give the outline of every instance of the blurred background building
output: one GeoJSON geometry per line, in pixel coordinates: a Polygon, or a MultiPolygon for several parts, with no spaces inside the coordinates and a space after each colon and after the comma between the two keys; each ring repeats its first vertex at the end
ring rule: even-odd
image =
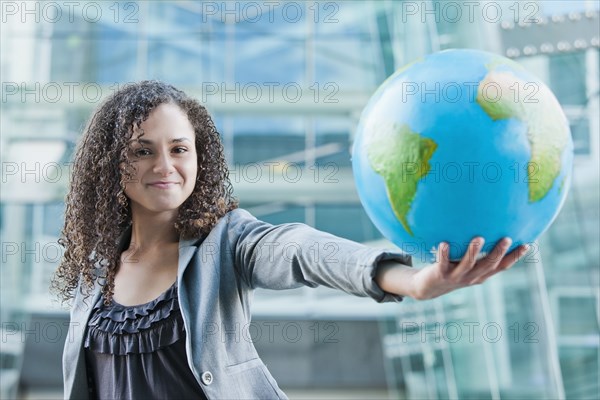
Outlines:
{"type": "Polygon", "coordinates": [[[378,85],[397,68],[418,57],[447,48],[476,48],[512,57],[541,78],[553,90],[569,118],[575,146],[573,185],[561,213],[524,261],[482,286],[466,289],[433,301],[381,305],[323,288],[278,292],[258,291],[255,302],[253,340],[273,374],[291,398],[347,398],[600,399],[599,386],[599,225],[599,1],[455,2],[427,1],[203,2],[190,1],[70,2],[1,1],[1,140],[2,190],[0,200],[1,259],[0,304],[1,329],[0,398],[59,398],[62,393],[60,355],[68,324],[68,312],[48,296],[48,282],[61,257],[57,240],[63,220],[63,203],[74,146],[88,118],[100,101],[124,83],[144,79],[163,79],[198,97],[209,109],[223,138],[235,191],[242,205],[259,218],[274,223],[297,221],[371,246],[390,246],[366,217],[354,188],[349,151],[360,112],[378,85]]]}

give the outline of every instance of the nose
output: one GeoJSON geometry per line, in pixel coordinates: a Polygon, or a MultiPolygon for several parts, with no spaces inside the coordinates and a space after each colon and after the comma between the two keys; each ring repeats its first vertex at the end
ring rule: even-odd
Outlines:
{"type": "Polygon", "coordinates": [[[160,175],[165,176],[169,175],[174,172],[174,168],[173,161],[168,153],[161,152],[156,158],[153,168],[153,172],[160,175]]]}

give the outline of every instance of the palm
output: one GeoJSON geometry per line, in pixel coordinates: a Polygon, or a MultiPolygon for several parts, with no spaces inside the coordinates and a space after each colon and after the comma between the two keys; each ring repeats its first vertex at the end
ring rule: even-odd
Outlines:
{"type": "Polygon", "coordinates": [[[483,238],[475,238],[471,242],[465,256],[458,262],[450,262],[449,257],[449,246],[443,242],[439,247],[436,262],[418,271],[413,277],[414,289],[418,299],[430,299],[444,294],[459,288],[482,283],[491,276],[510,267],[526,253],[528,246],[520,246],[507,255],[506,252],[512,242],[506,237],[495,246],[494,250],[484,257],[477,260],[484,243],[483,238]]]}

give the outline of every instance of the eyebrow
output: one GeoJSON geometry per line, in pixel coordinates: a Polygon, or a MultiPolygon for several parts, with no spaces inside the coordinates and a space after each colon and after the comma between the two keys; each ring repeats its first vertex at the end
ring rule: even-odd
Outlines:
{"type": "MultiPolygon", "coordinates": [[[[152,145],[153,143],[153,141],[147,139],[141,138],[133,140],[134,143],[147,144],[152,145]]],[[[170,143],[180,143],[186,141],[191,141],[187,138],[184,137],[180,138],[176,138],[171,140],[170,143]]]]}

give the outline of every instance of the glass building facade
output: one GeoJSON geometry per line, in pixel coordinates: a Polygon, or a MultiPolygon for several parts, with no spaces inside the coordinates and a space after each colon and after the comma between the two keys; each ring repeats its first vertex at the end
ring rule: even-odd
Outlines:
{"type": "MultiPolygon", "coordinates": [[[[599,24],[597,1],[465,2],[424,1],[206,2],[191,1],[73,2],[2,2],[1,63],[2,79],[0,231],[2,235],[0,297],[2,374],[0,399],[17,396],[16,388],[24,385],[27,346],[33,341],[54,345],[50,322],[31,331],[31,315],[47,315],[47,321],[63,321],[67,313],[47,295],[49,280],[60,259],[61,249],[56,242],[63,222],[63,206],[75,143],[94,108],[121,84],[144,79],[160,79],[175,85],[200,99],[213,116],[225,146],[235,192],[241,204],[259,218],[272,223],[302,222],[336,235],[374,246],[390,246],[370,221],[357,198],[351,171],[350,148],[361,109],[380,83],[401,66],[423,55],[449,48],[475,48],[513,57],[550,86],[568,116],[576,149],[572,188],[559,216],[522,262],[484,285],[459,291],[432,301],[380,305],[321,288],[279,292],[257,291],[255,319],[341,321],[350,329],[373,323],[383,379],[364,380],[364,387],[387,398],[434,399],[599,398],[599,336],[600,228],[598,30],[581,45],[558,50],[558,44],[584,23],[599,24]],[[536,29],[526,30],[532,20],[547,20],[555,37],[536,37],[536,29]],[[556,51],[524,51],[539,44],[552,43],[556,51]]],[[[322,375],[321,386],[341,390],[353,381],[322,375]]],[[[280,378],[305,394],[311,391],[310,383],[294,383],[293,376],[280,378]]],[[[319,359],[320,348],[314,345],[304,357],[319,359]]],[[[26,381],[33,387],[44,379],[26,381]]]]}

